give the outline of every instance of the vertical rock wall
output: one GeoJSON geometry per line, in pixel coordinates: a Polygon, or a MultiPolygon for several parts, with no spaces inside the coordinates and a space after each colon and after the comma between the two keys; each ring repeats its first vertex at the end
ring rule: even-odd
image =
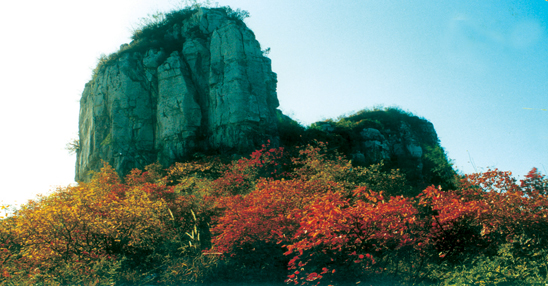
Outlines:
{"type": "Polygon", "coordinates": [[[277,142],[276,109],[278,102],[276,91],[276,74],[272,72],[270,60],[264,56],[254,35],[240,20],[229,18],[224,10],[201,8],[184,22],[175,24],[163,33],[163,41],[156,41],[148,47],[141,42],[131,43],[99,68],[91,81],[86,84],[80,103],[79,134],[80,144],[76,165],[76,181],[89,180],[90,172],[100,170],[103,161],[109,162],[122,176],[134,168],[140,168],[157,161],[166,166],[191,155],[197,151],[218,150],[238,153],[251,150],[268,139],[277,142]]]}

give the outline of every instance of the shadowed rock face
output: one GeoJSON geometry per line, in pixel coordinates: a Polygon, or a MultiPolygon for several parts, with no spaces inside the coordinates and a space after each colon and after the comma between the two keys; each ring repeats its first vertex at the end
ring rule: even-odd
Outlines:
{"type": "Polygon", "coordinates": [[[419,141],[424,141],[429,143],[428,145],[438,144],[438,137],[431,122],[425,121],[421,121],[420,128],[414,129],[406,123],[402,121],[397,130],[383,130],[383,132],[373,128],[366,128],[361,131],[358,141],[353,143],[353,152],[352,157],[359,163],[363,165],[368,165],[381,162],[382,160],[406,162],[413,169],[420,174],[423,169],[423,160],[422,156],[424,152],[422,145],[419,141]]]}
{"type": "Polygon", "coordinates": [[[315,133],[319,139],[333,142],[333,147],[338,148],[356,165],[367,166],[383,162],[384,166],[394,169],[399,169],[405,174],[407,179],[417,184],[434,182],[441,183],[452,176],[450,164],[447,160],[439,143],[438,137],[432,123],[419,117],[392,109],[382,111],[365,111],[342,119],[338,122],[330,122],[326,121],[313,123],[313,127],[320,131],[315,133]]]}
{"type": "Polygon", "coordinates": [[[86,84],[80,103],[79,132],[80,147],[77,155],[76,170],[76,181],[89,180],[89,171],[101,169],[103,160],[110,163],[122,176],[134,168],[140,168],[157,161],[166,166],[200,151],[219,150],[237,153],[252,150],[268,139],[277,144],[276,108],[279,104],[276,93],[276,74],[272,72],[270,60],[264,56],[254,35],[241,21],[230,19],[222,9],[209,9],[201,8],[189,18],[167,30],[163,36],[170,49],[162,47],[162,41],[149,48],[121,51],[115,59],[103,65],[91,81],[86,84]]]}

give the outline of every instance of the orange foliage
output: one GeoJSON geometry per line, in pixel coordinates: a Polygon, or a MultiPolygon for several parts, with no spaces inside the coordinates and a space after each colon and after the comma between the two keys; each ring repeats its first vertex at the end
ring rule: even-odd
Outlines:
{"type": "Polygon", "coordinates": [[[355,268],[353,275],[359,275],[363,271],[368,271],[376,262],[375,257],[387,251],[393,251],[413,244],[415,240],[409,229],[417,222],[417,211],[413,206],[411,200],[401,196],[385,199],[381,193],[370,192],[363,187],[355,189],[353,198],[345,198],[342,192],[330,192],[305,207],[295,215],[295,219],[299,222],[300,226],[294,237],[294,242],[287,246],[287,255],[295,255],[289,263],[289,268],[295,270],[289,277],[287,281],[297,283],[305,281],[310,282],[329,276],[336,281],[349,278],[349,268],[355,268]],[[341,273],[341,268],[345,269],[342,277],[335,272],[341,273]]]}
{"type": "MultiPolygon", "coordinates": [[[[19,250],[15,268],[3,268],[2,272],[7,276],[24,274],[31,278],[35,277],[39,281],[49,277],[54,279],[56,269],[68,264],[73,272],[92,280],[97,278],[93,271],[94,265],[105,260],[115,261],[121,257],[134,258],[133,264],[139,264],[139,257],[152,252],[157,245],[173,236],[177,236],[180,231],[176,227],[189,229],[188,222],[182,215],[174,216],[169,206],[176,207],[180,214],[189,211],[189,198],[182,197],[172,198],[172,189],[150,183],[136,182],[136,173],[132,174],[129,185],[122,184],[113,169],[107,165],[90,183],[81,183],[77,186],[60,189],[47,196],[42,197],[25,205],[10,218],[3,221],[4,225],[10,224],[10,235],[16,238],[16,244],[19,250]]],[[[7,237],[3,242],[13,244],[7,237]]]]}
{"type": "MultiPolygon", "coordinates": [[[[214,244],[219,250],[232,255],[245,244],[277,241],[290,258],[288,266],[292,272],[287,277],[286,282],[298,284],[316,283],[321,280],[340,282],[347,279],[357,282],[371,275],[377,275],[386,270],[393,258],[405,253],[418,257],[419,264],[448,262],[458,263],[467,257],[483,254],[494,255],[500,244],[514,241],[524,234],[540,244],[540,237],[548,234],[538,230],[539,225],[547,230],[548,200],[546,196],[546,180],[534,170],[518,185],[507,172],[494,171],[466,176],[461,180],[461,188],[456,191],[444,191],[433,186],[427,188],[413,199],[400,196],[387,198],[378,192],[369,191],[364,187],[356,187],[350,195],[347,190],[348,180],[341,183],[330,180],[336,172],[322,175],[323,170],[343,170],[341,166],[322,166],[315,149],[307,149],[313,156],[307,157],[294,174],[299,174],[299,179],[284,181],[263,180],[249,195],[229,197],[221,202],[226,211],[216,222],[214,244]]],[[[423,271],[418,267],[407,275],[427,277],[423,271]]]]}
{"type": "Polygon", "coordinates": [[[329,191],[341,187],[336,184],[326,184],[316,181],[304,181],[297,179],[293,180],[280,180],[276,181],[266,180],[260,181],[253,192],[246,196],[239,195],[219,199],[219,207],[224,209],[223,215],[216,221],[217,225],[212,230],[216,235],[213,242],[217,249],[223,252],[229,252],[244,244],[257,241],[271,242],[288,241],[298,226],[294,218],[295,214],[315,199],[324,195],[329,191]]]}
{"type": "Polygon", "coordinates": [[[225,165],[219,160],[178,163],[164,171],[160,165],[151,165],[143,171],[135,170],[122,181],[108,164],[90,182],[59,189],[26,204],[10,216],[0,220],[0,282],[27,283],[80,284],[102,282],[106,272],[100,267],[114,269],[117,274],[133,272],[157,278],[155,283],[180,283],[189,277],[199,281],[199,263],[206,263],[211,255],[221,254],[227,265],[224,272],[207,264],[204,269],[217,274],[234,272],[231,277],[261,282],[263,273],[280,271],[270,278],[303,285],[313,283],[371,282],[384,275],[397,282],[406,277],[408,283],[439,282],[427,272],[437,266],[457,265],[479,255],[496,256],[500,245],[510,243],[517,245],[521,255],[530,255],[522,249],[540,251],[548,247],[548,180],[534,168],[520,183],[507,172],[494,170],[462,177],[457,190],[445,190],[431,185],[416,196],[411,196],[404,177],[396,170],[382,171],[380,165],[367,168],[353,167],[349,161],[327,151],[326,145],[319,143],[315,146],[306,146],[293,153],[266,145],[249,156],[225,165]],[[263,272],[256,274],[253,269],[254,265],[263,272]]]}

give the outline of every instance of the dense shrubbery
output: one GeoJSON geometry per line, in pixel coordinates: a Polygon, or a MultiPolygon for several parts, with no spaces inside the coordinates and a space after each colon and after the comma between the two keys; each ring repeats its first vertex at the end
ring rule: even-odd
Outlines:
{"type": "Polygon", "coordinates": [[[167,169],[154,164],[141,171],[135,170],[123,180],[107,165],[90,182],[62,188],[28,203],[0,222],[0,285],[156,285],[244,283],[265,282],[296,285],[391,284],[427,285],[436,284],[451,285],[537,283],[547,283],[548,243],[548,180],[534,169],[519,183],[507,173],[496,170],[464,176],[453,191],[430,186],[416,196],[407,195],[409,186],[404,176],[396,170],[386,171],[379,165],[364,167],[355,166],[322,143],[289,149],[264,147],[248,157],[231,162],[205,157],[189,162],[176,164],[167,169]]]}

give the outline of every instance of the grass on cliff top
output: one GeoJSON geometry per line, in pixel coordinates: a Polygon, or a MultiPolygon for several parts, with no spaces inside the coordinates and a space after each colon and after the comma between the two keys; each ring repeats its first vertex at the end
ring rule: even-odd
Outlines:
{"type": "MultiPolygon", "coordinates": [[[[334,120],[330,119],[312,124],[311,128],[321,128],[322,123],[328,123],[337,129],[358,132],[366,128],[373,128],[382,132],[384,130],[399,131],[402,127],[402,123],[407,123],[413,130],[419,130],[424,124],[428,124],[429,121],[424,118],[415,115],[398,107],[384,107],[381,106],[368,109],[364,109],[347,116],[342,116],[334,120]]],[[[433,144],[438,143],[437,138],[434,140],[429,140],[428,144],[433,144]]],[[[420,138],[424,140],[428,138],[420,138]]]]}
{"type": "MultiPolygon", "coordinates": [[[[251,15],[247,11],[238,9],[234,10],[230,6],[225,6],[212,8],[207,4],[197,4],[195,0],[195,3],[180,9],[176,9],[168,12],[158,12],[150,14],[147,17],[141,18],[136,28],[133,28],[133,34],[131,37],[132,41],[128,44],[122,44],[117,52],[108,55],[102,54],[98,60],[98,64],[93,71],[92,78],[95,78],[98,73],[117,60],[124,54],[136,52],[144,52],[151,49],[156,49],[163,50],[167,56],[172,52],[181,48],[185,40],[184,37],[180,38],[166,37],[167,33],[179,23],[189,19],[202,8],[215,9],[222,11],[226,14],[228,19],[233,20],[240,25],[244,25],[243,20],[251,15]]],[[[199,29],[192,29],[190,36],[194,36],[202,38],[208,37],[202,33],[199,29]]]]}
{"type": "Polygon", "coordinates": [[[423,151],[422,158],[423,167],[421,172],[417,170],[415,161],[402,158],[394,158],[389,162],[384,162],[387,169],[399,168],[405,173],[414,186],[418,186],[417,190],[423,187],[423,181],[433,182],[447,189],[454,188],[454,177],[457,173],[453,168],[453,164],[440,144],[436,134],[425,133],[424,126],[430,122],[398,107],[376,107],[368,109],[363,109],[353,114],[332,119],[316,122],[306,127],[279,112],[278,117],[278,125],[280,140],[283,146],[294,146],[310,144],[314,142],[328,142],[331,149],[335,149],[351,159],[357,142],[361,140],[360,132],[364,129],[369,128],[378,129],[387,139],[389,133],[394,132],[398,133],[402,131],[402,124],[406,123],[415,135],[423,151]]]}

